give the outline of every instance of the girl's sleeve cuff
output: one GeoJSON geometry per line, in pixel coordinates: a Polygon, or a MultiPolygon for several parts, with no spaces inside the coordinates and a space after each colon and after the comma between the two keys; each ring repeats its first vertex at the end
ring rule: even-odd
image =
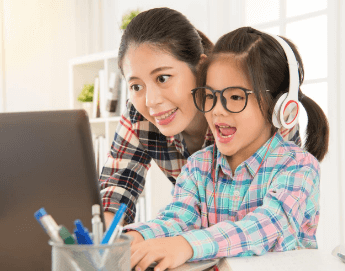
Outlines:
{"type": "Polygon", "coordinates": [[[188,260],[190,261],[197,261],[202,260],[211,259],[215,258],[219,249],[219,247],[217,243],[213,237],[208,231],[200,230],[193,230],[191,231],[185,232],[181,234],[187,241],[191,246],[193,250],[193,255],[191,259],[188,260]]]}
{"type": "Polygon", "coordinates": [[[130,224],[124,227],[123,231],[125,232],[130,231],[132,230],[137,231],[142,235],[145,240],[150,239],[152,239],[156,237],[153,230],[150,227],[143,223],[136,223],[134,224],[130,224]]]}

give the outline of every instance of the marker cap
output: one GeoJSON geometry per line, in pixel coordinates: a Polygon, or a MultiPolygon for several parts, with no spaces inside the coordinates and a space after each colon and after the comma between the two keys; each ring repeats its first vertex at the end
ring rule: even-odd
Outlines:
{"type": "Polygon", "coordinates": [[[47,212],[46,211],[43,207],[41,208],[37,211],[34,213],[35,218],[39,221],[41,218],[42,217],[46,215],[47,215],[47,212]]]}
{"type": "Polygon", "coordinates": [[[100,215],[100,205],[96,204],[92,206],[92,215],[100,215]]]}

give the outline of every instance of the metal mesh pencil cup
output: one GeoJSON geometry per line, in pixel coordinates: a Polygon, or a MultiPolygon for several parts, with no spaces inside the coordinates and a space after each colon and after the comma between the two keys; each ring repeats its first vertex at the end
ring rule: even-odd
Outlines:
{"type": "Polygon", "coordinates": [[[120,271],[130,271],[130,244],[132,237],[127,235],[122,234],[118,240],[112,244],[108,245],[73,245],[59,244],[49,241],[49,243],[52,247],[52,271],[92,271],[96,270],[109,271],[113,270],[120,271]]]}

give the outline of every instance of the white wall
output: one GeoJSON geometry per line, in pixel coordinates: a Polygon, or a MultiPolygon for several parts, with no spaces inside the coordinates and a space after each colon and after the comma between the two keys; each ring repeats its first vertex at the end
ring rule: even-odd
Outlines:
{"type": "Polygon", "coordinates": [[[336,34],[338,42],[337,52],[338,54],[336,57],[338,61],[337,64],[338,69],[337,76],[337,82],[338,84],[337,91],[339,95],[337,106],[339,113],[338,123],[336,124],[339,128],[339,144],[338,148],[339,156],[338,168],[340,172],[339,181],[339,189],[340,201],[339,216],[341,220],[340,226],[341,230],[340,241],[343,246],[345,246],[345,172],[344,168],[345,162],[345,106],[344,108],[345,100],[345,77],[344,79],[345,71],[345,53],[343,49],[345,46],[345,1],[338,0],[339,6],[337,17],[339,21],[337,32],[336,34]]]}
{"type": "Polygon", "coordinates": [[[75,25],[75,5],[74,1],[65,0],[61,1],[47,0],[43,1],[37,0],[24,1],[18,0],[3,0],[2,4],[3,12],[3,36],[2,43],[3,51],[2,58],[3,60],[2,71],[4,75],[2,92],[5,102],[3,106],[6,111],[25,111],[42,110],[63,109],[68,107],[68,60],[76,56],[75,25]]]}
{"type": "Polygon", "coordinates": [[[5,64],[4,43],[4,30],[3,32],[4,24],[4,19],[3,4],[1,1],[0,6],[0,112],[3,112],[5,109],[5,99],[6,101],[5,92],[5,79],[4,81],[5,75],[5,64]]]}

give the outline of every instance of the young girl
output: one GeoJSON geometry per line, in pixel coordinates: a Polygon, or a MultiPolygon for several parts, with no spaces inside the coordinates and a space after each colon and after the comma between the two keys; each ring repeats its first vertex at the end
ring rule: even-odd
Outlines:
{"type": "MultiPolygon", "coordinates": [[[[104,210],[105,221],[108,226],[122,202],[128,206],[126,213],[126,223],[134,222],[136,210],[135,206],[139,196],[144,189],[146,176],[152,160],[154,160],[173,185],[189,155],[201,149],[214,143],[213,135],[209,130],[204,114],[195,108],[190,90],[196,87],[196,73],[201,61],[206,58],[213,45],[204,34],[196,30],[184,15],[177,11],[167,8],[155,8],[141,13],[133,19],[127,27],[122,37],[118,57],[118,64],[127,82],[130,94],[130,100],[118,126],[116,132],[109,156],[103,168],[100,178],[101,192],[104,210]]],[[[299,134],[297,129],[293,129],[284,135],[284,139],[299,142],[299,134]]]]}
{"type": "Polygon", "coordinates": [[[146,269],[148,265],[154,261],[159,262],[155,269],[157,271],[175,267],[185,262],[223,257],[262,255],[269,251],[283,251],[307,248],[318,248],[315,235],[319,217],[319,163],[324,157],[328,148],[328,122],[321,108],[312,100],[303,94],[299,88],[303,81],[303,64],[295,46],[289,41],[285,39],[293,51],[298,63],[299,83],[296,79],[299,100],[305,108],[308,115],[307,137],[304,150],[292,142],[284,141],[281,134],[272,122],[273,108],[281,94],[289,92],[290,79],[288,62],[284,50],[278,41],[269,35],[248,27],[244,27],[228,33],[219,39],[211,56],[204,63],[200,73],[199,84],[206,87],[192,90],[197,108],[204,112],[210,128],[215,138],[215,144],[193,154],[188,160],[177,180],[173,201],[157,218],[146,223],[139,223],[126,226],[127,234],[133,236],[131,264],[137,271],[146,269]]]}

